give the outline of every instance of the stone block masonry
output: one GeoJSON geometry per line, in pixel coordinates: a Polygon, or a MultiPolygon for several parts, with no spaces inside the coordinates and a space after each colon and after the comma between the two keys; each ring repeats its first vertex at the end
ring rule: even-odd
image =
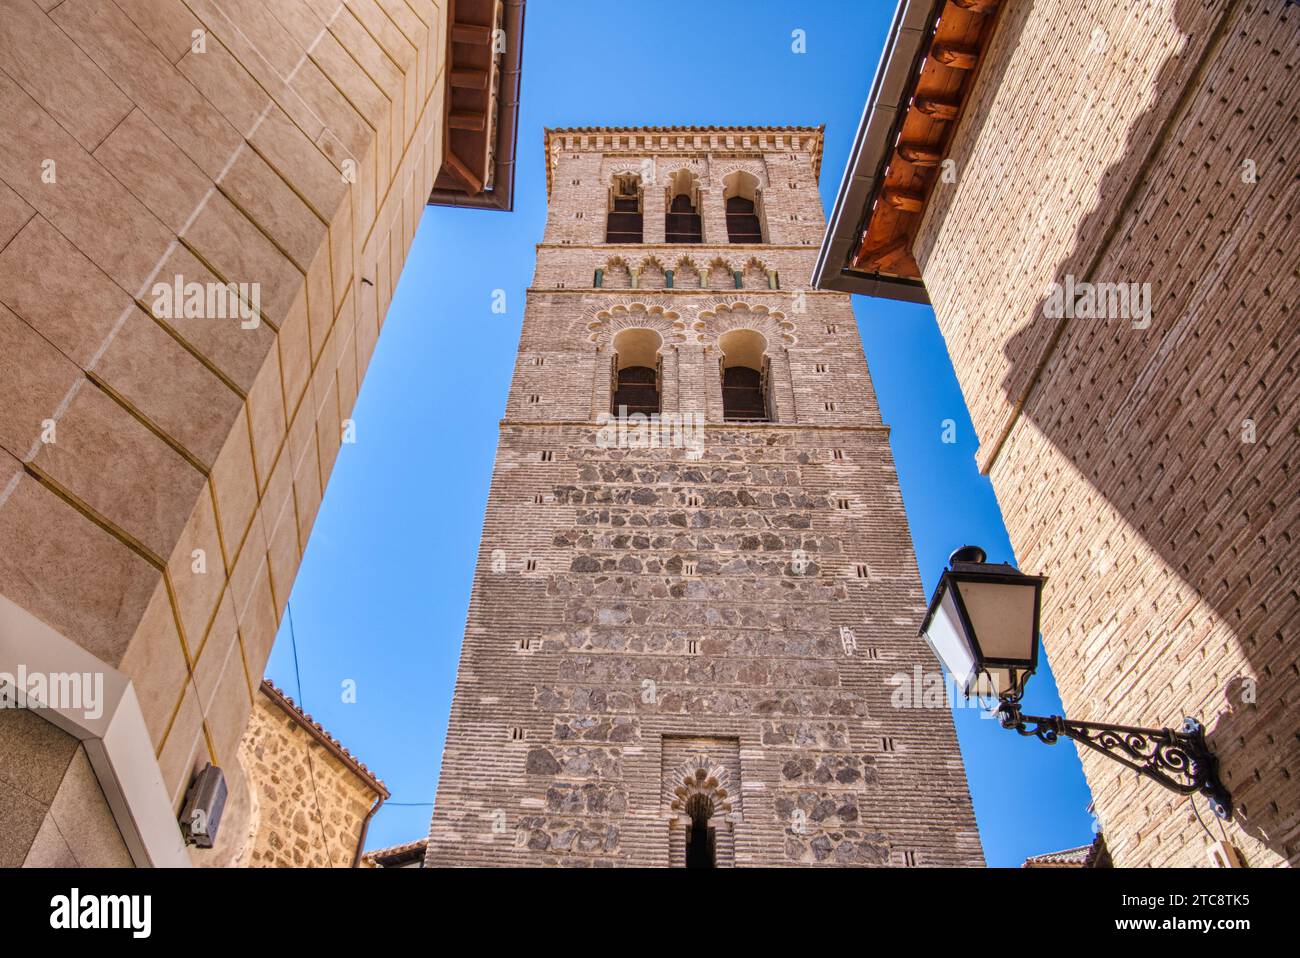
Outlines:
{"type": "Polygon", "coordinates": [[[900,709],[890,706],[893,674],[938,667],[916,632],[925,607],[885,428],[880,419],[848,297],[806,288],[823,223],[817,193],[821,131],[801,128],[550,130],[550,206],[495,462],[428,846],[427,865],[561,865],[682,866],[702,855],[718,866],[981,865],[983,858],[948,709],[900,709]],[[642,365],[655,367],[662,414],[700,416],[702,445],[611,443],[603,429],[621,344],[658,343],[642,365]],[[762,350],[743,357],[762,378],[765,423],[728,418],[721,366],[737,363],[737,334],[762,350]],[[646,243],[611,246],[602,242],[614,176],[639,175],[646,243]],[[704,231],[700,245],[662,243],[662,214],[679,170],[691,172],[704,231]],[[722,209],[743,171],[762,217],[765,243],[730,244],[722,209]],[[730,281],[681,283],[682,260],[725,263],[730,281]],[[594,286],[596,273],[616,258],[637,272],[637,286],[594,286]]]}
{"type": "Polygon", "coordinates": [[[389,796],[386,787],[342,745],[279,690],[264,680],[258,688],[253,711],[238,751],[238,763],[227,770],[234,787],[225,813],[218,848],[195,853],[196,863],[206,867],[353,867],[374,810],[389,796]]]}

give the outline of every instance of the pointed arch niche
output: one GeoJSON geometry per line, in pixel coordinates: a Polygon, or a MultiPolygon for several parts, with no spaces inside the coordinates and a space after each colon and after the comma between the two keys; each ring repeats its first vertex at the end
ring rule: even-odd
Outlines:
{"type": "Polygon", "coordinates": [[[723,177],[723,193],[729,242],[733,244],[760,244],[766,242],[766,232],[763,226],[764,217],[760,182],[754,174],[745,170],[736,170],[723,177]]]}
{"type": "Polygon", "coordinates": [[[746,263],[742,271],[743,287],[747,289],[765,289],[774,288],[773,274],[763,262],[756,257],[751,257],[746,263]]]}
{"type": "Polygon", "coordinates": [[[635,173],[625,172],[615,175],[610,186],[607,219],[606,243],[615,244],[639,244],[643,242],[643,228],[644,200],[641,176],[635,173]]]}
{"type": "Polygon", "coordinates": [[[674,277],[673,287],[677,288],[690,289],[698,289],[702,287],[706,278],[701,269],[693,259],[687,256],[682,256],[676,262],[673,269],[674,277]]]}
{"type": "Polygon", "coordinates": [[[683,168],[671,173],[666,190],[665,244],[698,244],[703,242],[703,228],[700,208],[701,202],[698,177],[689,169],[683,168]]]}
{"type": "Polygon", "coordinates": [[[707,273],[707,287],[711,289],[722,290],[735,288],[735,273],[729,263],[720,257],[715,257],[709,265],[707,273]]]}
{"type": "Polygon", "coordinates": [[[651,256],[643,260],[637,268],[635,287],[649,289],[661,289],[666,287],[666,271],[662,262],[657,257],[651,256]]]}

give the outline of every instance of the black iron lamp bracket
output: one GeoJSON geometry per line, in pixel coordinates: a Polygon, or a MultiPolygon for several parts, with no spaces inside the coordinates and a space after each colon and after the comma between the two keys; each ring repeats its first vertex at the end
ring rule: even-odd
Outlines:
{"type": "Polygon", "coordinates": [[[1023,735],[1036,737],[1045,744],[1054,745],[1063,735],[1118,762],[1180,794],[1204,793],[1217,817],[1230,821],[1233,811],[1231,795],[1219,778],[1217,760],[1207,746],[1202,725],[1194,718],[1185,718],[1181,729],[1156,729],[1076,721],[1060,716],[1042,717],[1022,714],[1019,703],[1003,700],[996,709],[1000,724],[1023,735]]]}

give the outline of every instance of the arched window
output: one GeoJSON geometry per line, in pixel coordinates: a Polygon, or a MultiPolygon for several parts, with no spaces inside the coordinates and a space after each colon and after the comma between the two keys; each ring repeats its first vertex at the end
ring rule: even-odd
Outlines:
{"type": "Polygon", "coordinates": [[[628,415],[639,413],[648,415],[660,413],[661,373],[660,348],[663,340],[655,330],[643,328],[631,328],[620,331],[614,338],[614,355],[612,359],[611,414],[619,417],[624,406],[628,415]]]}
{"type": "Polygon", "coordinates": [[[730,775],[724,767],[710,764],[707,755],[700,755],[674,770],[667,784],[670,791],[669,800],[672,817],[669,827],[669,862],[672,867],[711,868],[734,866],[734,836],[731,825],[739,807],[730,799],[730,775]]]}
{"type": "Polygon", "coordinates": [[[668,209],[665,218],[665,243],[702,243],[702,223],[699,211],[699,193],[696,178],[688,169],[681,169],[672,174],[667,191],[668,209]]]}
{"type": "Polygon", "coordinates": [[[640,177],[635,174],[626,173],[615,176],[611,187],[607,217],[607,230],[606,243],[643,243],[643,197],[640,177]]]}
{"type": "Polygon", "coordinates": [[[766,339],[754,330],[740,329],[727,332],[720,338],[723,411],[725,421],[748,422],[769,422],[769,406],[767,398],[768,364],[766,354],[766,339]]]}
{"type": "Polygon", "coordinates": [[[687,827],[686,846],[686,868],[716,868],[716,837],[714,828],[710,824],[714,811],[713,803],[707,794],[698,793],[693,795],[687,800],[686,810],[691,822],[687,827]]]}
{"type": "Polygon", "coordinates": [[[761,195],[757,178],[752,174],[745,171],[735,171],[724,178],[724,194],[729,243],[764,243],[761,221],[761,195]]]}

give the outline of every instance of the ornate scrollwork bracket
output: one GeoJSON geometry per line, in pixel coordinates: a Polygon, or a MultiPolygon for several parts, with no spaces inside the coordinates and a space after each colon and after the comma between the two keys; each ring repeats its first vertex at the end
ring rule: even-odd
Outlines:
{"type": "Polygon", "coordinates": [[[1215,814],[1222,819],[1231,820],[1233,809],[1230,793],[1218,777],[1217,761],[1206,745],[1203,726],[1194,718],[1185,718],[1181,729],[1155,729],[1076,721],[1060,716],[1042,717],[1022,714],[1019,703],[1003,700],[996,709],[999,722],[1004,728],[1016,730],[1021,735],[1035,737],[1046,744],[1053,745],[1063,736],[1078,742],[1181,794],[1190,795],[1200,792],[1206,796],[1215,814]]]}

